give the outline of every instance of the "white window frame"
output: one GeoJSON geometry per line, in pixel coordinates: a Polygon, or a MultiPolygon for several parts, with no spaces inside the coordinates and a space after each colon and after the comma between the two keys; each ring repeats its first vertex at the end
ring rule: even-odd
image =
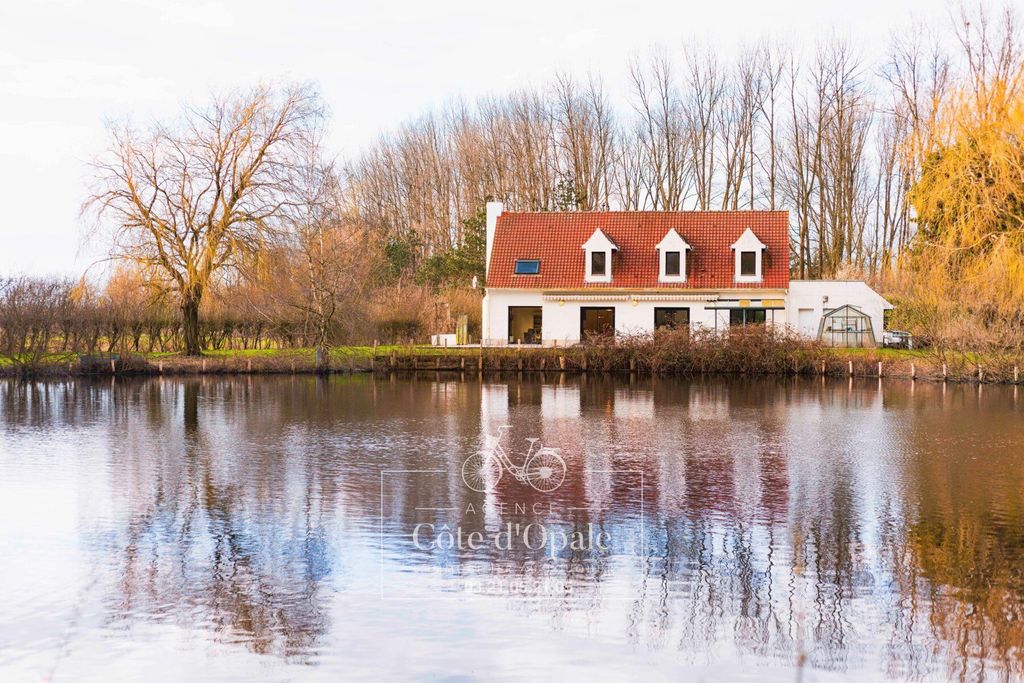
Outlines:
{"type": "Polygon", "coordinates": [[[740,237],[731,247],[734,252],[734,283],[761,283],[763,279],[763,262],[766,245],[758,239],[751,229],[747,228],[740,237]],[[741,256],[742,252],[753,252],[755,256],[755,273],[751,275],[741,275],[741,256]]]}
{"type": "Polygon", "coordinates": [[[598,228],[582,246],[585,253],[585,282],[592,283],[612,283],[613,271],[612,253],[618,249],[617,245],[611,240],[598,228]],[[596,252],[605,254],[605,275],[595,275],[592,271],[592,255],[596,252]]]}
{"type": "Polygon", "coordinates": [[[674,229],[670,229],[656,247],[659,253],[659,283],[686,283],[688,252],[691,248],[684,238],[674,229]],[[680,273],[676,275],[667,275],[667,256],[668,252],[678,252],[680,256],[680,273]]]}

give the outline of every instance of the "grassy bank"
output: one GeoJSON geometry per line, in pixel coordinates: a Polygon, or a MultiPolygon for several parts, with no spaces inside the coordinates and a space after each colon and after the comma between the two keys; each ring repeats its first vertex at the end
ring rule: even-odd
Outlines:
{"type": "MultiPolygon", "coordinates": [[[[900,377],[945,381],[1007,383],[1020,381],[1024,360],[1011,354],[952,353],[933,350],[859,349],[834,349],[793,336],[757,329],[723,335],[677,332],[623,338],[570,347],[443,348],[405,345],[335,347],[329,355],[329,372],[453,371],[466,372],[520,371],[529,372],[627,372],[687,375],[708,374],[900,377]]],[[[35,368],[24,368],[10,362],[0,366],[0,374],[46,376],[242,374],[307,374],[317,372],[314,349],[212,350],[197,358],[168,353],[78,356],[74,354],[53,354],[35,368]]]]}

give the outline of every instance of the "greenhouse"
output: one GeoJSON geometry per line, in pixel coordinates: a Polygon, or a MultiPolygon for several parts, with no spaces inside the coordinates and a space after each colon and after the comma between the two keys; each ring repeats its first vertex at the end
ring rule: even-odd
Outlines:
{"type": "Polygon", "coordinates": [[[819,339],[832,347],[850,347],[857,348],[874,346],[875,342],[870,316],[852,305],[844,305],[824,313],[819,328],[819,339]]]}

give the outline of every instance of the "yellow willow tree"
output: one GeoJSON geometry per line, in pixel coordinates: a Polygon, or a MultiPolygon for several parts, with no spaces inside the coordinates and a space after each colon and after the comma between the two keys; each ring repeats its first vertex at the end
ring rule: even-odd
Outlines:
{"type": "Polygon", "coordinates": [[[111,258],[132,262],[144,270],[159,273],[181,310],[186,354],[201,354],[199,311],[203,296],[223,271],[236,266],[240,259],[256,254],[274,239],[289,208],[300,200],[295,189],[297,172],[324,114],[317,94],[307,86],[264,86],[214,99],[206,108],[187,107],[181,119],[171,124],[159,123],[141,132],[128,125],[111,127],[112,146],[106,156],[95,162],[95,185],[82,210],[95,213],[101,225],[110,225],[113,233],[111,258]]]}
{"type": "Polygon", "coordinates": [[[920,175],[907,194],[919,225],[910,254],[914,294],[931,319],[920,321],[938,335],[964,333],[964,324],[975,334],[1016,344],[1024,340],[1019,331],[1024,321],[1024,64],[1011,15],[1007,15],[1002,40],[994,40],[986,24],[961,36],[970,69],[960,88],[943,103],[933,146],[922,158],[920,175]],[[1018,334],[1005,336],[1014,329],[1018,334]]]}

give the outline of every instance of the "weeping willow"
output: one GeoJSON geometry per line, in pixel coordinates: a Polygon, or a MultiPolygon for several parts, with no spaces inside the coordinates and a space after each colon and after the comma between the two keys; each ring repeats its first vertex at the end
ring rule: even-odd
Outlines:
{"type": "Polygon", "coordinates": [[[1024,326],[1024,96],[1021,89],[1004,82],[995,82],[982,89],[952,98],[945,108],[939,144],[923,159],[920,176],[907,194],[917,218],[918,230],[909,256],[915,294],[925,324],[941,336],[969,324],[974,334],[1010,334],[1024,326]]]}

